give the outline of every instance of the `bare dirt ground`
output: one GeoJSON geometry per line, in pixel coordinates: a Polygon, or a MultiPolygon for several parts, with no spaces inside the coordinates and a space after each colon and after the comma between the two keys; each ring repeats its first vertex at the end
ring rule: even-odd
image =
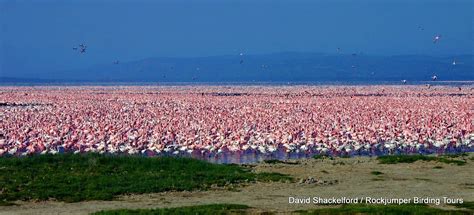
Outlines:
{"type": "MultiPolygon", "coordinates": [[[[253,183],[240,186],[235,189],[215,189],[206,191],[186,192],[172,192],[138,195],[122,196],[113,201],[93,201],[73,203],[67,203],[51,201],[39,202],[17,202],[16,206],[0,206],[0,214],[87,214],[102,210],[125,208],[143,208],[174,207],[218,203],[225,203],[244,204],[255,208],[255,211],[269,211],[283,213],[290,213],[295,210],[316,208],[322,206],[314,204],[289,204],[287,199],[291,196],[296,197],[382,197],[389,198],[396,197],[401,198],[426,197],[443,198],[441,197],[461,198],[465,201],[474,201],[474,161],[468,159],[466,165],[460,166],[436,162],[423,162],[419,161],[411,164],[379,164],[375,158],[363,157],[356,158],[341,158],[320,160],[312,159],[301,160],[298,165],[286,164],[258,164],[251,168],[258,172],[277,172],[291,175],[296,178],[296,182],[279,183],[253,183]],[[315,178],[315,183],[301,183],[301,179],[306,179],[310,177],[315,178]],[[383,174],[375,175],[373,171],[378,171],[383,174]]],[[[436,207],[453,207],[441,205],[436,207]]],[[[473,157],[474,153],[471,153],[469,157],[473,157]]]]}

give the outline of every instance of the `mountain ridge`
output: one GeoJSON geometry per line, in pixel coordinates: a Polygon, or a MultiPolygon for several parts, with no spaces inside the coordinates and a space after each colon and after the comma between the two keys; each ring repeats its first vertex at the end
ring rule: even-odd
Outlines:
{"type": "MultiPolygon", "coordinates": [[[[37,78],[57,82],[189,82],[279,82],[356,81],[398,81],[404,79],[412,81],[429,81],[433,75],[438,76],[438,80],[474,80],[474,55],[441,56],[419,55],[404,55],[378,56],[359,53],[330,54],[320,53],[292,52],[281,52],[283,53],[244,55],[229,55],[198,57],[151,57],[134,61],[96,65],[85,69],[53,72],[49,73],[39,72],[37,78]],[[453,61],[458,62],[453,66],[453,61]]],[[[22,77],[13,77],[0,77],[0,82],[15,81],[21,82],[22,77]]],[[[35,79],[30,76],[25,79],[35,79]]]]}

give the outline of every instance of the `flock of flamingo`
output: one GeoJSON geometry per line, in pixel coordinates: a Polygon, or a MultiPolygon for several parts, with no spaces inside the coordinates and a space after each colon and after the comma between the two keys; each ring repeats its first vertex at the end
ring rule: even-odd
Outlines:
{"type": "Polygon", "coordinates": [[[454,151],[474,151],[474,89],[443,86],[406,86],[192,86],[84,87],[0,87],[0,156],[18,156],[35,154],[78,153],[93,152],[97,153],[159,155],[197,155],[218,156],[223,153],[241,154],[248,153],[270,154],[279,152],[288,153],[344,155],[387,153],[444,153],[454,151]]]}

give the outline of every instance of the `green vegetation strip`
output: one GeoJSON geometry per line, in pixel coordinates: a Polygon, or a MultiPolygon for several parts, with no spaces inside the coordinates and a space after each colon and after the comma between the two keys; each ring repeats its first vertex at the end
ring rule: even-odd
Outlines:
{"type": "Polygon", "coordinates": [[[459,153],[455,154],[447,154],[443,155],[444,157],[451,158],[467,157],[469,154],[467,153],[459,153]]]}
{"type": "Polygon", "coordinates": [[[264,163],[269,164],[282,164],[297,165],[301,163],[298,161],[284,161],[273,159],[269,160],[264,160],[264,163]]]}
{"type": "Polygon", "coordinates": [[[204,215],[213,214],[211,215],[218,214],[247,214],[246,209],[249,209],[249,207],[245,205],[231,204],[210,204],[212,205],[189,206],[185,207],[171,208],[149,209],[134,209],[136,210],[125,209],[102,211],[92,214],[95,215],[133,215],[137,214],[142,215],[162,215],[160,214],[167,215],[169,214],[174,215],[204,215]]]}
{"type": "Polygon", "coordinates": [[[411,204],[407,205],[373,205],[356,204],[352,205],[344,205],[340,207],[336,208],[327,208],[311,210],[301,211],[295,211],[298,213],[303,215],[322,214],[328,215],[357,214],[366,214],[389,215],[396,215],[400,214],[413,215],[432,215],[440,214],[459,215],[472,214],[472,211],[452,210],[446,210],[435,208],[430,207],[426,205],[415,205],[411,204]]]}
{"type": "Polygon", "coordinates": [[[15,203],[4,201],[0,201],[0,206],[12,206],[17,205],[15,203]]]}
{"type": "MultiPolygon", "coordinates": [[[[409,215],[422,215],[435,214],[442,215],[446,214],[453,215],[459,215],[472,214],[472,211],[464,210],[446,210],[430,207],[426,205],[416,205],[412,204],[406,205],[377,205],[355,204],[353,205],[344,205],[334,208],[325,208],[310,210],[303,210],[295,211],[291,214],[300,214],[304,215],[319,214],[329,215],[364,214],[374,214],[381,215],[385,214],[392,215],[404,214],[409,215]]],[[[171,214],[178,214],[186,215],[190,214],[194,215],[209,214],[253,214],[257,212],[248,210],[251,208],[245,205],[229,204],[211,204],[209,205],[191,206],[172,208],[144,209],[123,209],[102,211],[92,214],[95,215],[126,215],[133,214],[148,215],[171,214]]],[[[272,212],[265,212],[261,211],[257,214],[272,214],[272,212]]],[[[467,208],[464,204],[459,207],[467,208]]]]}
{"type": "Polygon", "coordinates": [[[465,202],[461,204],[453,204],[453,206],[460,208],[471,209],[469,210],[474,210],[474,202],[465,202]]]}
{"type": "Polygon", "coordinates": [[[243,182],[292,180],[289,176],[276,173],[253,173],[250,169],[235,165],[227,165],[213,164],[195,159],[164,157],[152,158],[133,156],[119,156],[92,154],[78,155],[66,154],[64,155],[42,155],[23,157],[0,157],[0,201],[6,202],[17,200],[43,200],[54,199],[69,202],[88,200],[111,200],[117,195],[135,193],[148,193],[168,191],[203,190],[215,186],[224,186],[243,182]]]}
{"type": "Polygon", "coordinates": [[[334,160],[334,158],[326,155],[320,154],[316,155],[315,156],[314,154],[313,159],[320,160],[328,159],[333,160],[334,160]]]}
{"type": "Polygon", "coordinates": [[[387,164],[408,163],[412,163],[418,161],[432,161],[444,163],[449,164],[455,164],[460,166],[466,164],[466,160],[459,160],[454,158],[458,158],[458,156],[450,155],[446,155],[435,157],[436,156],[415,155],[387,155],[385,156],[381,156],[377,158],[381,164],[387,164]]]}

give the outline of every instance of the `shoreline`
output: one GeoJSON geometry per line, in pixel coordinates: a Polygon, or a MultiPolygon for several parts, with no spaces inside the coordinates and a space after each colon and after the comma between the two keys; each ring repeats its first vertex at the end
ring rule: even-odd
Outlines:
{"type": "MultiPolygon", "coordinates": [[[[290,175],[298,180],[294,182],[261,182],[242,184],[230,189],[216,188],[203,191],[175,191],[158,193],[123,195],[112,201],[90,201],[71,203],[53,201],[27,202],[17,201],[15,206],[0,206],[0,214],[44,214],[53,213],[86,214],[98,211],[125,208],[132,209],[177,207],[221,203],[245,204],[257,211],[268,211],[280,213],[291,213],[298,210],[307,210],[321,208],[341,207],[338,205],[310,204],[292,204],[288,203],[290,197],[353,198],[367,197],[374,198],[444,198],[461,199],[465,202],[474,202],[474,185],[471,180],[474,173],[474,153],[468,153],[468,161],[464,166],[435,162],[417,161],[413,163],[385,164],[380,164],[376,158],[363,157],[351,158],[317,159],[300,159],[298,164],[275,163],[277,164],[259,163],[250,167],[253,172],[272,172],[290,175]],[[300,180],[314,178],[316,182],[312,183],[300,180]],[[321,183],[317,181],[326,181],[332,183],[321,183]]],[[[428,204],[433,207],[444,209],[454,209],[453,206],[442,204],[428,204]]]]}

